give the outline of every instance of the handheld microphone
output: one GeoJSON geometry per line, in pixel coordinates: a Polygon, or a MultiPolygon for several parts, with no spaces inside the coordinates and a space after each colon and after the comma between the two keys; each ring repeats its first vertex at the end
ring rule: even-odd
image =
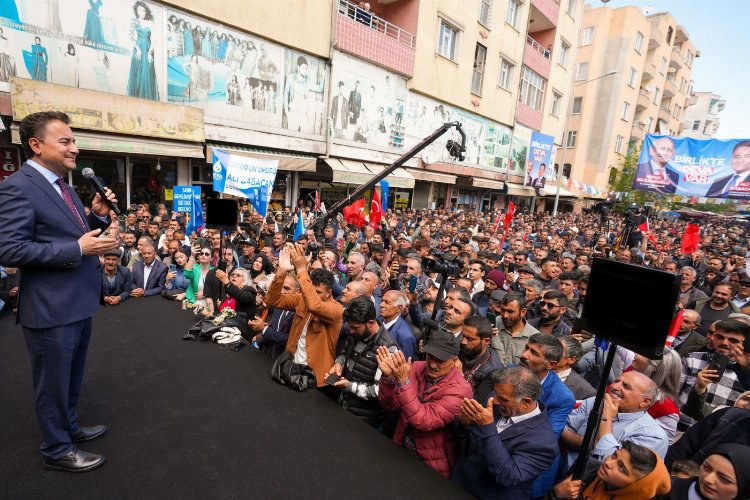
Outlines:
{"type": "Polygon", "coordinates": [[[94,173],[93,169],[89,168],[83,168],[82,173],[83,177],[87,179],[100,196],[103,202],[107,203],[114,212],[119,216],[121,212],[118,206],[114,203],[107,199],[105,193],[105,188],[94,173]]]}

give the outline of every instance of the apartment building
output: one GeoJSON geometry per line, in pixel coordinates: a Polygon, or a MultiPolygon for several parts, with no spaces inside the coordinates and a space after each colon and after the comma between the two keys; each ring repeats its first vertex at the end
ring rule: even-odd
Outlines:
{"type": "Polygon", "coordinates": [[[688,104],[685,110],[680,136],[698,139],[711,139],[717,132],[720,125],[720,120],[718,115],[726,106],[726,101],[716,94],[711,92],[693,92],[688,99],[688,104]]]}
{"type": "Polygon", "coordinates": [[[573,179],[595,186],[605,194],[613,170],[621,164],[622,155],[639,148],[646,133],[676,135],[680,129],[688,97],[692,89],[692,66],[699,53],[690,40],[687,30],[668,13],[646,15],[637,7],[612,8],[587,6],[578,42],[573,97],[569,129],[564,140],[565,154],[564,171],[570,171],[573,179]]]}

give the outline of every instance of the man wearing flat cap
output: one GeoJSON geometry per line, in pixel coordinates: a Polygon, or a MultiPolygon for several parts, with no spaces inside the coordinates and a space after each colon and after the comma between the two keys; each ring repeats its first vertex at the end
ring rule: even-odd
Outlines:
{"type": "Polygon", "coordinates": [[[405,359],[402,352],[390,353],[386,347],[378,347],[377,358],[381,374],[378,398],[382,407],[387,411],[400,411],[398,423],[392,440],[421,458],[426,464],[447,477],[458,455],[458,444],[456,439],[454,421],[459,414],[463,399],[473,397],[472,387],[464,378],[462,371],[457,362],[460,346],[459,341],[450,333],[440,330],[434,331],[424,347],[426,361],[414,361],[405,359]]]}
{"type": "Polygon", "coordinates": [[[120,265],[121,254],[119,247],[104,253],[103,258],[104,265],[102,270],[103,298],[105,304],[113,306],[125,301],[130,297],[130,291],[135,288],[133,277],[131,272],[126,266],[120,265]]]}

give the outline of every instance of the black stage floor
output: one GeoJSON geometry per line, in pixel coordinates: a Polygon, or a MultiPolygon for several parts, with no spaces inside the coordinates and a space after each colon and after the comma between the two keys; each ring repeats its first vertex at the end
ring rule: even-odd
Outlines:
{"type": "Polygon", "coordinates": [[[21,330],[7,313],[0,322],[0,499],[101,499],[312,498],[461,498],[464,492],[316,391],[297,394],[269,380],[270,359],[248,347],[236,353],[208,342],[185,342],[180,338],[196,317],[159,297],[132,299],[119,306],[100,310],[95,319],[79,413],[83,425],[106,423],[109,434],[81,447],[86,450],[107,455],[107,463],[99,470],[84,474],[43,471],[38,447],[41,440],[33,410],[30,367],[21,330]]]}

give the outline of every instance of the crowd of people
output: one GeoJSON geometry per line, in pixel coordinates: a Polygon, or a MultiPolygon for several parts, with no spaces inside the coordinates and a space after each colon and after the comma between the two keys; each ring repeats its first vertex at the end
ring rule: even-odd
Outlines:
{"type": "MultiPolygon", "coordinates": [[[[750,498],[750,299],[747,228],[736,222],[712,219],[700,224],[700,248],[689,255],[682,252],[683,220],[650,220],[650,233],[635,227],[626,242],[617,243],[626,221],[618,214],[516,214],[505,233],[500,211],[489,213],[440,210],[388,211],[378,227],[357,228],[335,217],[318,237],[311,228],[295,239],[291,236],[301,216],[309,229],[315,215],[307,205],[263,217],[242,203],[240,225],[231,234],[212,229],[187,235],[182,214],[170,214],[165,206],[131,206],[123,220],[115,220],[109,230],[119,233],[123,246],[102,256],[102,281],[107,305],[158,296],[232,331],[212,338],[251,344],[275,358],[308,370],[311,385],[467,491],[481,498],[704,498],[717,499],[750,498]],[[681,286],[675,311],[684,310],[682,325],[661,359],[653,360],[618,346],[612,372],[602,373],[606,349],[597,345],[582,319],[593,258],[615,259],[680,275],[681,286]],[[599,383],[605,376],[609,381],[600,424],[581,480],[571,478],[599,383]]],[[[18,294],[17,272],[7,267],[0,272],[0,299],[11,312],[18,294]]],[[[201,340],[200,328],[184,335],[184,340],[201,340]]]]}

